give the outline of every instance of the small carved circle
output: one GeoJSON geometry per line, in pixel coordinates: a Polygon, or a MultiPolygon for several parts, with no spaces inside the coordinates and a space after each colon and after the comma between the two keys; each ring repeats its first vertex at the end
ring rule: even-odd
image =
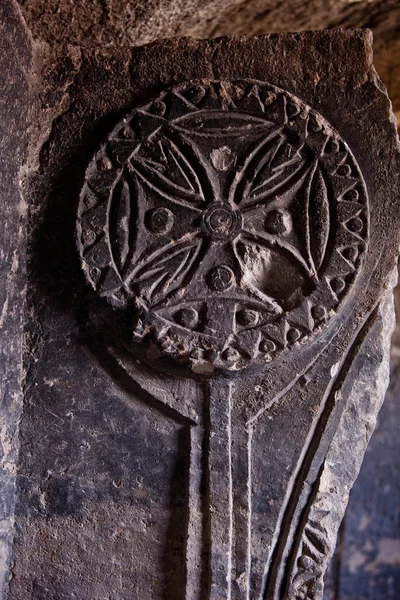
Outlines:
{"type": "Polygon", "coordinates": [[[329,153],[336,153],[339,151],[340,147],[340,145],[338,141],[334,139],[330,139],[327,143],[325,147],[325,151],[329,153]]]}
{"type": "Polygon", "coordinates": [[[337,170],[337,174],[341,176],[350,176],[351,174],[351,166],[346,164],[339,166],[339,168],[337,170]]]}
{"type": "Polygon", "coordinates": [[[360,233],[363,229],[364,225],[362,219],[358,217],[353,217],[347,224],[347,228],[352,232],[356,233],[360,233]]]}
{"type": "Polygon", "coordinates": [[[286,232],[287,228],[287,223],[286,225],[284,216],[281,211],[277,210],[272,210],[267,213],[264,224],[264,228],[268,233],[276,235],[280,235],[286,232]]]}
{"type": "Polygon", "coordinates": [[[239,227],[240,222],[239,215],[228,203],[213,203],[205,211],[202,218],[202,228],[205,233],[217,239],[223,239],[230,238],[235,235],[239,227]]]}
{"type": "Polygon", "coordinates": [[[90,270],[90,276],[92,280],[97,284],[100,279],[101,273],[100,269],[96,267],[92,267],[90,270]]]}
{"type": "Polygon", "coordinates": [[[351,189],[344,194],[343,199],[347,201],[356,202],[359,200],[359,192],[355,189],[351,189]]]}
{"type": "Polygon", "coordinates": [[[358,248],[354,246],[353,247],[349,247],[344,249],[342,252],[343,256],[348,260],[353,263],[357,260],[359,253],[358,248]]]}
{"type": "Polygon", "coordinates": [[[196,327],[198,323],[198,314],[195,308],[187,307],[180,310],[176,313],[176,321],[185,328],[192,329],[196,327]]]}
{"type": "Polygon", "coordinates": [[[206,92],[203,86],[197,85],[193,86],[188,90],[187,95],[188,99],[194,103],[194,104],[198,104],[204,97],[206,93],[206,92]]]}
{"type": "Polygon", "coordinates": [[[224,208],[220,208],[214,210],[210,216],[209,222],[209,226],[211,231],[217,233],[227,233],[230,229],[232,225],[232,214],[224,208]]]}
{"type": "Polygon", "coordinates": [[[148,211],[145,216],[145,223],[148,230],[152,233],[156,235],[164,235],[170,231],[173,225],[174,217],[172,213],[169,209],[161,207],[148,211]]]}
{"type": "Polygon", "coordinates": [[[311,310],[311,314],[314,320],[318,322],[325,318],[326,314],[326,309],[322,306],[314,306],[311,310]]]}
{"type": "Polygon", "coordinates": [[[291,343],[293,343],[300,339],[301,335],[300,331],[296,328],[292,328],[288,330],[287,335],[287,341],[291,343]]]}
{"type": "Polygon", "coordinates": [[[239,352],[239,351],[234,348],[227,348],[222,354],[222,359],[230,363],[234,363],[240,360],[241,356],[239,352]]]}
{"type": "Polygon", "coordinates": [[[296,104],[294,102],[290,102],[287,106],[287,113],[289,118],[291,118],[298,115],[301,111],[300,107],[296,104]]]}
{"type": "Polygon", "coordinates": [[[207,276],[207,281],[209,288],[217,292],[224,291],[230,288],[233,283],[234,279],[234,274],[230,268],[226,266],[220,266],[212,268],[208,273],[207,276]]]}
{"type": "Polygon", "coordinates": [[[244,326],[249,327],[257,325],[257,324],[259,320],[259,313],[256,311],[249,309],[245,309],[240,311],[237,313],[237,320],[240,325],[244,326]]]}
{"type": "Polygon", "coordinates": [[[345,289],[346,285],[345,281],[344,279],[339,277],[340,278],[333,279],[330,284],[332,289],[334,293],[339,294],[345,289]]]}
{"type": "Polygon", "coordinates": [[[90,229],[83,231],[82,235],[83,243],[87,245],[94,243],[95,239],[96,239],[96,235],[94,231],[90,229]]]}
{"type": "Polygon", "coordinates": [[[315,563],[313,559],[307,555],[303,555],[298,559],[298,563],[300,567],[307,570],[311,570],[315,567],[315,563]]]}
{"type": "Polygon", "coordinates": [[[164,102],[159,101],[155,101],[151,106],[151,110],[152,114],[159,116],[163,116],[165,114],[166,110],[166,106],[164,102]]]}
{"type": "Polygon", "coordinates": [[[275,343],[268,339],[263,339],[260,343],[259,349],[262,353],[269,354],[275,351],[276,347],[275,343]]]}

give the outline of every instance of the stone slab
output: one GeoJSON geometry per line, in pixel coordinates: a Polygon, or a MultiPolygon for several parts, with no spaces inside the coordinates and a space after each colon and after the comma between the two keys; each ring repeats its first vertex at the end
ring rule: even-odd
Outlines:
{"type": "MultiPolygon", "coordinates": [[[[8,599],[149,598],[198,600],[322,598],[322,575],[334,548],[337,531],[387,384],[389,341],[393,324],[391,291],[399,238],[399,159],[395,124],[387,95],[372,66],[370,33],[354,30],[199,41],[185,38],[159,42],[143,48],[110,50],[53,49],[36,44],[30,87],[34,104],[24,197],[30,208],[27,375],[19,441],[12,579],[8,599]],[[196,295],[210,307],[204,329],[196,329],[190,313],[179,313],[185,338],[167,336],[159,325],[157,284],[141,287],[140,271],[117,269],[126,297],[107,275],[92,270],[111,268],[107,248],[126,258],[132,250],[131,242],[121,251],[129,209],[137,200],[139,218],[129,232],[168,236],[171,231],[171,185],[186,209],[178,219],[178,241],[186,250],[187,198],[197,188],[205,203],[197,235],[218,251],[204,279],[194,274],[192,293],[186,279],[181,284],[182,300],[193,303],[196,295]],[[277,158],[276,138],[284,154],[276,166],[269,154],[258,165],[261,181],[253,183],[249,171],[239,171],[249,203],[254,202],[256,216],[250,223],[215,195],[215,185],[260,156],[255,150],[246,162],[245,148],[253,148],[253,136],[277,158]],[[272,309],[253,326],[239,316],[236,330],[229,319],[234,284],[241,290],[236,303],[255,303],[254,294],[272,309]],[[263,242],[269,253],[261,273],[237,249],[238,239],[246,243],[266,224],[263,242]],[[134,154],[133,177],[140,173],[143,191],[123,194],[113,181],[127,168],[121,136],[134,154]],[[228,242],[235,247],[227,272],[243,271],[243,285],[225,282],[218,259],[228,242]],[[194,345],[218,328],[228,336],[199,349],[194,345]],[[116,192],[119,204],[104,212],[95,208],[116,192]],[[152,138],[161,146],[168,168],[161,171],[152,138]],[[110,244],[89,254],[102,230],[110,244]],[[318,183],[303,183],[315,162],[318,183]],[[176,142],[177,118],[188,125],[176,142]],[[273,198],[265,209],[257,187],[273,198]],[[293,257],[306,271],[299,280],[293,257]],[[200,128],[206,130],[205,142],[196,143],[200,128]],[[244,125],[235,144],[230,138],[244,125]],[[277,180],[279,193],[267,187],[277,180]],[[299,186],[292,195],[292,175],[299,186]],[[176,338],[185,350],[176,352],[176,338]]],[[[153,240],[133,248],[146,252],[151,242],[160,261],[146,262],[148,278],[171,260],[170,248],[153,240]]]]}

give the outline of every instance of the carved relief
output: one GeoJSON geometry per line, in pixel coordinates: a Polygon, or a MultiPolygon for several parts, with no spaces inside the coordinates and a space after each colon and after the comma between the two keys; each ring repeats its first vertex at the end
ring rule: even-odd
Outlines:
{"type": "MultiPolygon", "coordinates": [[[[190,422],[191,434],[189,497],[204,513],[192,511],[187,530],[186,600],[244,600],[317,598],[328,546],[310,519],[302,529],[298,512],[313,499],[303,497],[303,479],[310,465],[320,467],[324,458],[314,453],[316,429],[322,437],[333,407],[330,370],[306,389],[321,355],[336,368],[344,351],[323,355],[340,328],[328,327],[349,299],[368,244],[369,218],[366,188],[359,167],[347,144],[320,114],[289,93],[268,84],[249,80],[232,82],[199,82],[175,86],[144,106],[136,109],[118,124],[89,165],[79,201],[77,232],[78,246],[85,276],[91,287],[117,311],[131,315],[129,340],[114,352],[121,367],[133,378],[138,378],[137,356],[161,370],[163,356],[184,368],[179,374],[205,376],[203,401],[188,397],[183,405],[166,393],[160,400],[190,422]],[[258,509],[253,498],[254,438],[268,439],[269,428],[263,421],[273,407],[286,417],[300,395],[303,402],[304,435],[287,470],[287,491],[276,502],[276,513],[267,524],[267,513],[258,509]],[[203,469],[206,484],[204,503],[199,501],[198,471],[203,469]],[[290,590],[282,584],[282,569],[291,564],[290,590]],[[283,519],[299,536],[299,548],[281,524],[283,519]],[[200,554],[206,564],[207,586],[198,566],[200,554]],[[295,371],[283,358],[301,357],[295,371]],[[258,375],[244,368],[258,365],[258,375]]],[[[275,440],[270,454],[280,445],[275,440]]],[[[158,381],[159,390],[168,384],[158,381]]]]}
{"type": "Polygon", "coordinates": [[[349,293],[365,250],[368,234],[367,196],[362,176],[350,149],[323,117],[290,94],[268,84],[248,80],[231,83],[215,82],[181,85],[161,94],[157,99],[131,113],[116,127],[88,167],[78,209],[78,244],[85,275],[94,289],[116,307],[134,305],[138,316],[132,330],[132,341],[157,340],[159,352],[189,364],[195,373],[214,369],[239,370],[253,363],[265,364],[296,344],[305,343],[333,317],[349,293]]]}

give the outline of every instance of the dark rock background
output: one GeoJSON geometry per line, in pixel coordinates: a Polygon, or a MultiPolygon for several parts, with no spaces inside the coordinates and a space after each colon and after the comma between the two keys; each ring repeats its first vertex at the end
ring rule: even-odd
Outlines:
{"type": "MultiPolygon", "coordinates": [[[[123,45],[138,46],[160,38],[187,35],[204,38],[232,34],[238,35],[344,27],[369,27],[374,33],[375,66],[389,91],[395,113],[400,117],[400,0],[288,0],[103,0],[19,0],[22,12],[34,39],[50,45],[69,44],[71,57],[79,57],[79,47],[91,48],[123,45]]],[[[327,576],[325,600],[398,600],[400,592],[400,437],[398,433],[400,425],[400,326],[393,337],[392,360],[392,379],[376,430],[367,452],[360,476],[352,492],[349,506],[342,526],[336,553],[327,576]]]]}

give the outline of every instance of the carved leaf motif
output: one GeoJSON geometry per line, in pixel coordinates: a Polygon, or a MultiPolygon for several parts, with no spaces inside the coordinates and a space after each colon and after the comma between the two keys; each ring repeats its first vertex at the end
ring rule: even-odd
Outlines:
{"type": "Polygon", "coordinates": [[[189,154],[186,150],[182,139],[171,139],[164,135],[150,147],[149,152],[144,145],[130,160],[133,172],[152,189],[173,202],[186,203],[197,205],[204,202],[204,193],[197,170],[199,166],[199,161],[190,161],[189,154]]]}
{"type": "Polygon", "coordinates": [[[309,542],[304,545],[308,548],[310,553],[315,559],[320,553],[323,557],[327,553],[329,549],[329,545],[327,543],[325,534],[316,527],[312,527],[309,524],[305,529],[305,535],[309,542]]]}
{"type": "Polygon", "coordinates": [[[309,167],[307,159],[303,152],[303,145],[296,142],[291,143],[282,135],[281,130],[276,130],[273,134],[261,141],[254,151],[250,153],[236,179],[235,186],[232,194],[236,203],[244,210],[273,198],[277,195],[288,191],[292,187],[297,187],[298,182],[304,177],[309,167]]]}
{"type": "Polygon", "coordinates": [[[309,241],[310,253],[317,271],[319,270],[323,262],[328,242],[330,221],[329,214],[328,194],[325,182],[320,170],[316,169],[312,178],[308,196],[309,241]]]}
{"type": "Polygon", "coordinates": [[[149,256],[145,262],[140,264],[139,268],[133,272],[131,276],[142,290],[142,294],[146,297],[147,301],[154,303],[158,300],[157,296],[162,293],[162,299],[169,296],[182,285],[185,279],[195,262],[201,247],[201,241],[197,239],[190,242],[186,241],[176,244],[171,244],[164,248],[160,251],[158,250],[149,256]]]}
{"type": "Polygon", "coordinates": [[[136,199],[130,193],[128,183],[122,178],[117,184],[111,197],[110,201],[108,221],[109,223],[109,236],[110,252],[116,269],[120,275],[125,267],[128,257],[134,252],[136,233],[136,216],[137,208],[134,201],[136,199]]]}
{"type": "Polygon", "coordinates": [[[294,576],[285,599],[286,600],[301,600],[304,598],[311,598],[318,600],[322,600],[323,584],[323,565],[330,551],[330,547],[325,533],[317,523],[313,528],[309,523],[304,531],[301,554],[297,561],[297,571],[294,576]]]}
{"type": "Polygon", "coordinates": [[[233,138],[256,133],[264,133],[272,128],[273,123],[266,119],[247,114],[235,113],[230,113],[229,118],[227,122],[225,112],[213,111],[212,112],[204,111],[189,116],[175,123],[174,127],[190,136],[225,137],[233,138]]]}

